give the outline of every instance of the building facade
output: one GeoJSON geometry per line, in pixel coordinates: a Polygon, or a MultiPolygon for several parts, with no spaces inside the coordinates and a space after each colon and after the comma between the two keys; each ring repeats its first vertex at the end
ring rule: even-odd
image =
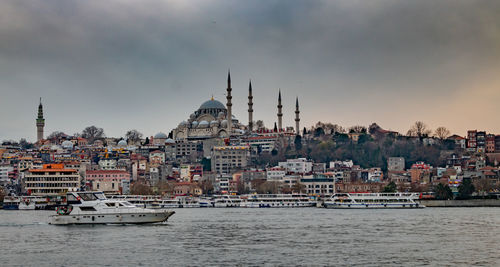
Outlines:
{"type": "Polygon", "coordinates": [[[80,176],[77,170],[65,168],[64,164],[44,164],[42,169],[31,169],[24,175],[24,189],[28,194],[41,196],[54,195],[59,195],[64,194],[68,191],[77,191],[80,187],[80,176]]]}

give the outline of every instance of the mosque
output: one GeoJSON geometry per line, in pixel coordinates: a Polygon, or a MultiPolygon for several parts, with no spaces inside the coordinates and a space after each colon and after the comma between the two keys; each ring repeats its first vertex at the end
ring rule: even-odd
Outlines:
{"type": "MultiPolygon", "coordinates": [[[[232,96],[231,79],[229,71],[228,73],[227,84],[226,105],[212,98],[201,105],[198,110],[191,114],[187,121],[182,121],[173,131],[173,138],[176,140],[201,140],[215,138],[226,138],[232,136],[238,136],[253,132],[253,99],[251,81],[249,84],[248,109],[248,126],[239,122],[232,113],[232,96]]],[[[278,97],[278,123],[277,125],[279,133],[284,129],[282,123],[282,116],[281,91],[278,97]]],[[[300,134],[299,121],[300,123],[299,113],[298,97],[296,103],[295,119],[296,125],[295,130],[296,134],[300,134]]]]}

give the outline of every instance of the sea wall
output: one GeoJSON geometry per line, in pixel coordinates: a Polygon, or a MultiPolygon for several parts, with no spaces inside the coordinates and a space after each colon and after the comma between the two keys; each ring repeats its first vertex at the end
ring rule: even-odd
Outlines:
{"type": "Polygon", "coordinates": [[[472,199],[470,200],[420,200],[420,203],[426,206],[427,207],[500,207],[500,199],[472,199]]]}

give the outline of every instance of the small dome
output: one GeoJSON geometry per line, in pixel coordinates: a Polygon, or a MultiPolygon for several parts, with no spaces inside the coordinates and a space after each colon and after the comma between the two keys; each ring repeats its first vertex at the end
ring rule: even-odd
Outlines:
{"type": "Polygon", "coordinates": [[[60,146],[56,145],[52,145],[50,149],[53,150],[59,150],[62,148],[60,146]]]}
{"type": "Polygon", "coordinates": [[[194,120],[196,117],[196,116],[193,112],[190,116],[190,119],[194,120]]]}
{"type": "Polygon", "coordinates": [[[219,101],[212,99],[205,102],[201,105],[199,109],[226,109],[224,105],[219,101]]]}
{"type": "Polygon", "coordinates": [[[213,121],[210,122],[210,126],[217,126],[218,125],[218,121],[213,120],[213,121]]]}
{"type": "Polygon", "coordinates": [[[169,138],[165,140],[165,143],[168,144],[175,144],[175,141],[173,139],[169,138]]]}
{"type": "Polygon", "coordinates": [[[161,132],[157,133],[154,137],[156,139],[165,139],[169,137],[165,134],[166,133],[161,132]]]}
{"type": "Polygon", "coordinates": [[[196,121],[195,120],[192,124],[192,127],[195,128],[198,126],[198,122],[196,121]]]}
{"type": "Polygon", "coordinates": [[[199,123],[198,127],[201,128],[205,128],[209,126],[209,125],[208,121],[203,121],[199,122],[199,123]]]}
{"type": "Polygon", "coordinates": [[[126,147],[127,145],[127,141],[125,140],[120,140],[117,145],[120,147],[126,147]]]}
{"type": "Polygon", "coordinates": [[[220,119],[224,118],[225,115],[224,112],[219,112],[218,117],[220,119]]]}
{"type": "Polygon", "coordinates": [[[227,120],[223,120],[221,123],[222,128],[223,127],[227,127],[228,123],[228,121],[227,120]]]}
{"type": "Polygon", "coordinates": [[[182,126],[186,126],[187,124],[187,122],[186,121],[183,121],[178,125],[182,127],[182,126]]]}
{"type": "Polygon", "coordinates": [[[73,143],[71,141],[67,140],[63,142],[62,142],[61,146],[65,149],[72,149],[73,147],[73,143]]]}

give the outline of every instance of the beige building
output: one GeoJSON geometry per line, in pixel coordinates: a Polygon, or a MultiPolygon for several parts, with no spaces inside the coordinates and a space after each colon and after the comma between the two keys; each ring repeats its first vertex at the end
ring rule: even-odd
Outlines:
{"type": "Polygon", "coordinates": [[[68,191],[77,191],[80,187],[80,176],[76,169],[66,169],[63,164],[44,164],[42,169],[31,169],[25,174],[24,181],[24,188],[28,193],[28,194],[41,196],[54,195],[59,195],[64,194],[68,191]]]}
{"type": "Polygon", "coordinates": [[[230,174],[238,170],[245,168],[248,164],[249,150],[249,146],[217,146],[212,149],[212,155],[211,159],[212,171],[214,171],[218,174],[230,174]]]}

